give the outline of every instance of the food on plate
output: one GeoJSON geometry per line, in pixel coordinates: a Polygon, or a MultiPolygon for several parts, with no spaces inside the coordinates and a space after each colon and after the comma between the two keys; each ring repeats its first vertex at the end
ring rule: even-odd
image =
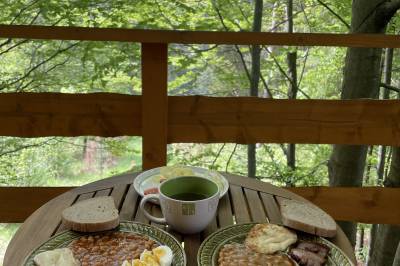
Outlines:
{"type": "Polygon", "coordinates": [[[55,249],[50,251],[46,251],[39,254],[34,257],[34,261],[37,266],[56,266],[60,265],[67,266],[79,266],[80,264],[74,257],[73,253],[72,252],[69,248],[61,248],[59,249],[55,249]]]}
{"type": "Polygon", "coordinates": [[[144,190],[143,194],[145,195],[152,194],[158,194],[159,192],[159,188],[157,187],[151,187],[153,188],[149,188],[145,190],[144,190]]]}
{"type": "Polygon", "coordinates": [[[225,244],[219,252],[218,263],[219,266],[246,266],[251,265],[258,266],[256,265],[271,266],[292,266],[297,265],[287,255],[283,254],[279,254],[269,255],[256,252],[250,249],[243,244],[233,243],[231,244],[225,244]]]}
{"type": "Polygon", "coordinates": [[[140,259],[134,259],[130,264],[129,260],[125,260],[122,265],[123,266],[169,266],[172,264],[173,256],[172,250],[167,246],[159,246],[150,251],[150,250],[145,249],[142,253],[141,252],[140,259]]]}
{"type": "Polygon", "coordinates": [[[323,265],[326,261],[327,260],[314,253],[306,250],[295,248],[294,248],[289,251],[289,255],[297,262],[301,265],[308,266],[319,266],[323,265]]]}
{"type": "Polygon", "coordinates": [[[181,166],[167,166],[163,167],[160,167],[160,174],[157,174],[151,177],[149,181],[151,181],[152,186],[145,189],[144,189],[143,193],[144,195],[153,194],[158,194],[159,192],[159,185],[164,181],[170,178],[172,178],[182,176],[190,176],[194,175],[194,174],[193,170],[189,167],[181,166]]]}
{"type": "Polygon", "coordinates": [[[116,266],[120,266],[125,260],[130,261],[141,258],[140,256],[144,250],[152,250],[158,246],[156,242],[150,239],[146,236],[125,232],[108,232],[103,234],[83,236],[71,243],[69,247],[72,251],[75,257],[80,261],[82,266],[93,265],[116,266]]]}
{"type": "Polygon", "coordinates": [[[326,245],[321,243],[302,241],[301,241],[297,244],[297,248],[302,249],[316,253],[321,256],[325,258],[328,254],[330,250],[330,248],[326,245]]]}
{"type": "Polygon", "coordinates": [[[121,266],[132,266],[131,262],[127,260],[125,260],[122,264],[121,266]]]}
{"type": "Polygon", "coordinates": [[[327,259],[330,249],[329,247],[321,243],[310,242],[306,241],[301,241],[289,250],[289,254],[299,265],[304,266],[319,266],[324,265],[327,259]]]}
{"type": "Polygon", "coordinates": [[[327,237],[332,237],[336,235],[337,229],[336,224],[332,217],[322,210],[316,206],[303,202],[292,200],[280,198],[278,201],[280,205],[280,209],[281,211],[283,224],[288,227],[301,231],[320,236],[327,237]]]}
{"type": "Polygon", "coordinates": [[[171,265],[173,257],[173,255],[172,251],[168,246],[162,245],[157,247],[152,250],[153,253],[157,258],[159,262],[160,266],[167,266],[171,265]]]}
{"type": "Polygon", "coordinates": [[[267,254],[272,254],[278,251],[282,251],[286,250],[289,246],[297,241],[297,235],[292,231],[282,226],[277,225],[273,224],[266,223],[264,224],[256,224],[249,232],[247,236],[245,241],[245,245],[249,248],[257,252],[267,254]]]}
{"type": "Polygon", "coordinates": [[[98,197],[85,200],[79,202],[65,209],[62,213],[62,220],[66,227],[76,231],[83,232],[95,232],[109,230],[114,228],[119,225],[119,218],[118,211],[115,207],[114,201],[112,197],[106,196],[108,197],[98,197]]]}
{"type": "Polygon", "coordinates": [[[194,175],[194,174],[193,170],[189,167],[183,166],[166,166],[160,168],[160,174],[163,178],[167,179],[180,176],[190,176],[194,175]]]}
{"type": "Polygon", "coordinates": [[[146,250],[140,255],[140,261],[144,263],[147,266],[159,266],[159,264],[156,256],[154,255],[153,255],[152,251],[146,250]]]}

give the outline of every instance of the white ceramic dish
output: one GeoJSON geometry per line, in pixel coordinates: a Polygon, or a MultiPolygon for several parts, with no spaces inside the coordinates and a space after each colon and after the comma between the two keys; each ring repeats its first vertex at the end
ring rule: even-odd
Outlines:
{"type": "MultiPolygon", "coordinates": [[[[138,175],[135,179],[133,184],[135,189],[139,195],[144,196],[144,191],[150,188],[154,188],[154,187],[158,188],[160,184],[161,172],[168,168],[167,171],[172,169],[173,170],[177,170],[177,172],[182,172],[182,167],[185,170],[190,169],[193,173],[185,175],[192,175],[207,178],[215,182],[219,186],[220,194],[220,198],[224,196],[227,192],[229,188],[229,184],[226,178],[221,174],[216,171],[206,169],[198,167],[184,166],[167,166],[165,167],[160,167],[148,170],[138,175]]],[[[170,178],[177,177],[175,176],[169,177],[170,178]]]]}

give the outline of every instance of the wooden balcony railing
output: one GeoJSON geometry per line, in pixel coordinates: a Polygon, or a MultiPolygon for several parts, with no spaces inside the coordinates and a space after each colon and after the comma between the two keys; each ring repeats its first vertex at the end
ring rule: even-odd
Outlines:
{"type": "MultiPolygon", "coordinates": [[[[221,142],[248,143],[282,143],[371,144],[400,145],[400,100],[274,100],[248,97],[226,98],[217,98],[194,96],[180,97],[167,95],[168,43],[181,43],[236,44],[249,45],[253,44],[276,45],[363,47],[385,47],[400,48],[400,37],[391,35],[345,34],[306,34],[230,32],[201,32],[61,27],[29,26],[4,26],[0,27],[0,38],[16,38],[62,40],[109,41],[138,42],[142,44],[142,96],[136,96],[106,93],[84,94],[34,93],[0,93],[0,135],[26,137],[94,135],[108,137],[126,135],[143,136],[143,169],[166,165],[167,143],[186,142],[211,143],[221,142]]],[[[375,187],[361,188],[344,188],[311,187],[290,189],[320,206],[337,219],[373,223],[400,224],[400,210],[397,205],[400,200],[400,189],[375,187]]],[[[0,222],[21,222],[33,211],[47,200],[71,188],[12,188],[2,187],[0,191],[0,222]]]]}

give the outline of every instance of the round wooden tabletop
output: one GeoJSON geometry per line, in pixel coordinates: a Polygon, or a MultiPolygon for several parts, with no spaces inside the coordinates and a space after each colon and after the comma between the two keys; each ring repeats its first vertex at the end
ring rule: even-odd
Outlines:
{"type": "MultiPolygon", "coordinates": [[[[21,226],[11,241],[6,251],[4,262],[4,266],[10,266],[21,265],[26,257],[34,249],[52,236],[66,229],[61,222],[61,214],[62,210],[78,201],[89,198],[109,195],[113,197],[116,205],[120,212],[120,219],[137,221],[145,223],[150,223],[139,209],[140,196],[135,190],[132,184],[138,173],[134,173],[112,177],[76,188],[53,199],[34,212],[21,226]]],[[[216,218],[202,233],[191,235],[183,235],[175,232],[171,232],[177,239],[183,242],[189,265],[197,265],[196,259],[198,249],[203,239],[219,228],[237,223],[256,222],[268,222],[281,224],[281,216],[277,202],[279,197],[305,201],[305,199],[291,192],[257,180],[230,174],[222,173],[228,180],[230,184],[229,191],[220,201],[216,218]]],[[[353,248],[341,229],[339,228],[338,233],[335,238],[329,239],[343,250],[349,258],[356,262],[353,248]]],[[[161,216],[161,211],[158,205],[147,204],[148,210],[156,216],[161,216]]],[[[154,225],[165,229],[163,225],[154,224],[154,225]]]]}

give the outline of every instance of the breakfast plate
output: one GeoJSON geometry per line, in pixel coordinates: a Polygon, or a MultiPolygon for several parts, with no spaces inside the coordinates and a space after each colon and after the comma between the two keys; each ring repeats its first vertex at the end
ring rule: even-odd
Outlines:
{"type": "MultiPolygon", "coordinates": [[[[104,234],[109,234],[107,235],[126,233],[138,238],[141,237],[154,241],[158,245],[164,245],[169,247],[172,252],[172,266],[186,266],[186,256],[182,246],[173,236],[162,230],[154,226],[135,222],[130,222],[126,221],[121,223],[116,229],[107,232],[87,233],[80,233],[72,231],[66,231],[52,237],[36,249],[25,259],[24,266],[35,266],[34,259],[35,256],[43,252],[61,248],[69,247],[70,249],[74,242],[85,237],[90,238],[91,236],[95,237],[104,234]]],[[[119,247],[117,248],[121,249],[124,247],[119,247]]]]}
{"type": "Polygon", "coordinates": [[[209,179],[213,181],[218,185],[220,193],[220,198],[222,198],[227,192],[229,188],[229,184],[227,180],[223,175],[216,171],[206,169],[198,167],[186,166],[165,166],[156,168],[143,172],[136,177],[133,184],[135,189],[139,195],[143,196],[146,194],[152,194],[157,193],[160,183],[164,180],[180,176],[197,176],[209,179]]]}
{"type": "MultiPolygon", "coordinates": [[[[197,256],[198,265],[207,266],[218,266],[219,255],[222,248],[227,244],[244,244],[246,237],[250,231],[257,223],[246,223],[244,224],[238,224],[226,227],[219,230],[207,237],[200,246],[197,256]]],[[[321,237],[316,236],[296,231],[298,240],[324,244],[330,248],[326,263],[323,265],[330,266],[352,266],[354,265],[348,257],[335,245],[329,241],[321,237]]]]}

